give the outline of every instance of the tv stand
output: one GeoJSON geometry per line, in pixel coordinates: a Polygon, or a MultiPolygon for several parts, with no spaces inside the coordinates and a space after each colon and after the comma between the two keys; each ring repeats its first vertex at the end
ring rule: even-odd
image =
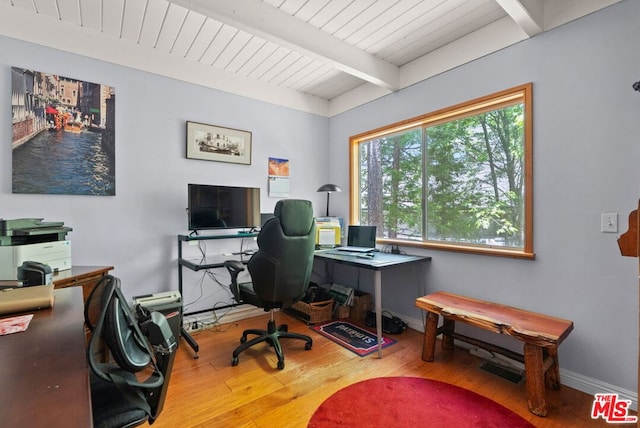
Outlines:
{"type": "MultiPolygon", "coordinates": [[[[237,232],[233,234],[219,235],[198,235],[197,231],[193,231],[190,235],[178,235],[178,286],[181,297],[183,294],[183,273],[182,268],[185,267],[193,271],[197,271],[224,267],[224,263],[197,263],[183,258],[182,247],[184,242],[207,240],[232,239],[244,238],[257,236],[258,232],[237,232]]],[[[194,351],[194,359],[198,359],[199,345],[187,331],[181,323],[180,332],[180,336],[183,337],[194,351]]],[[[212,308],[211,310],[225,308],[235,306],[235,304],[231,304],[223,307],[212,308]]],[[[196,313],[206,312],[204,311],[198,311],[198,312],[186,314],[184,312],[183,315],[192,315],[196,313]]],[[[184,305],[185,300],[183,296],[182,300],[184,305]]]]}

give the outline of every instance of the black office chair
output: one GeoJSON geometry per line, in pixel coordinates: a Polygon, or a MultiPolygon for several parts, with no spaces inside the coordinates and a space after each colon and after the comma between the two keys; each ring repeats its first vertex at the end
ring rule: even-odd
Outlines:
{"type": "Polygon", "coordinates": [[[271,312],[266,330],[253,329],[245,330],[240,340],[241,345],[233,351],[232,366],[238,365],[238,355],[253,345],[266,341],[274,348],[278,359],[277,368],[284,369],[284,357],[279,339],[286,338],[305,340],[305,350],[311,349],[313,341],[309,336],[289,332],[286,323],[275,328],[274,309],[289,307],[304,296],[309,284],[314,256],[316,227],[311,201],[287,199],[277,202],[274,212],[274,216],[265,222],[257,238],[258,250],[250,259],[247,266],[252,282],[248,283],[238,283],[238,274],[245,269],[242,263],[236,260],[224,262],[231,276],[231,290],[237,302],[250,304],[271,312]],[[248,342],[247,335],[258,335],[248,342]]]}
{"type": "Polygon", "coordinates": [[[147,422],[151,425],[162,411],[177,347],[177,342],[165,317],[158,312],[150,312],[139,305],[136,308],[137,316],[132,313],[120,289],[120,280],[114,276],[108,275],[101,279],[91,292],[85,304],[85,323],[91,334],[87,351],[87,357],[90,368],[90,381],[94,427],[133,427],[147,422]],[[107,347],[115,361],[111,363],[102,363],[95,360],[102,354],[103,346],[107,347]]]}

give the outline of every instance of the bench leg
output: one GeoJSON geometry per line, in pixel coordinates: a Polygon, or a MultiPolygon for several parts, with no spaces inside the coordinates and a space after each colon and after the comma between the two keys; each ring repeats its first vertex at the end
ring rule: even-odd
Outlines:
{"type": "Polygon", "coordinates": [[[425,361],[430,362],[434,360],[436,338],[438,327],[437,328],[439,317],[437,313],[427,312],[427,317],[425,323],[425,329],[423,343],[422,359],[425,361]]]}
{"type": "Polygon", "coordinates": [[[557,347],[553,347],[549,348],[545,348],[545,360],[548,359],[552,362],[545,374],[545,384],[547,388],[551,389],[560,390],[560,378],[558,358],[558,351],[557,347]]]}
{"type": "Polygon", "coordinates": [[[444,317],[442,330],[443,334],[442,341],[442,349],[447,349],[449,350],[454,349],[454,340],[451,334],[455,329],[455,322],[453,319],[445,318],[444,317]]]}
{"type": "Polygon", "coordinates": [[[529,410],[534,414],[540,416],[547,416],[547,410],[545,396],[545,375],[543,365],[543,351],[541,347],[526,343],[524,344],[524,359],[526,379],[526,385],[528,405],[529,410]]]}

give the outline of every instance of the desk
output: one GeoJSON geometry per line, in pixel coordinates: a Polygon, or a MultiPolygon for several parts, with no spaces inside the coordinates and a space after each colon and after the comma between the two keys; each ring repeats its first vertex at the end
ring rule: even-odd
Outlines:
{"type": "Polygon", "coordinates": [[[115,268],[112,266],[81,266],[73,265],[70,269],[59,271],[54,274],[52,281],[55,289],[77,286],[81,287],[83,291],[83,302],[87,300],[88,295],[100,279],[115,268]]]}
{"type": "Polygon", "coordinates": [[[86,428],[93,427],[88,367],[86,360],[82,292],[78,286],[54,291],[55,301],[53,308],[42,310],[24,312],[35,314],[26,332],[16,333],[0,337],[0,427],[46,427],[57,426],[86,428]]]}
{"type": "Polygon", "coordinates": [[[331,249],[333,250],[320,250],[315,252],[314,257],[316,259],[334,262],[374,271],[374,294],[376,318],[376,325],[378,345],[378,356],[382,359],[382,314],[381,293],[382,283],[381,274],[382,270],[418,263],[422,263],[431,261],[431,257],[427,256],[421,256],[375,252],[374,257],[368,257],[357,254],[331,249]]]}
{"type": "MultiPolygon", "coordinates": [[[[113,266],[79,266],[75,265],[68,269],[56,272],[53,276],[52,281],[55,289],[77,286],[81,287],[83,291],[82,296],[83,302],[87,300],[88,295],[100,279],[114,269],[113,266]]],[[[0,286],[17,286],[21,283],[16,280],[0,280],[0,286]]]]}

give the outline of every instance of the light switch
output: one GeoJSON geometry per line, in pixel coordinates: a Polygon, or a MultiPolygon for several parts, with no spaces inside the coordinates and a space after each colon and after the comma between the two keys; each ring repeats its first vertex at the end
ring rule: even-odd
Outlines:
{"type": "Polygon", "coordinates": [[[618,213],[601,213],[601,232],[606,233],[618,233],[618,213]]]}

